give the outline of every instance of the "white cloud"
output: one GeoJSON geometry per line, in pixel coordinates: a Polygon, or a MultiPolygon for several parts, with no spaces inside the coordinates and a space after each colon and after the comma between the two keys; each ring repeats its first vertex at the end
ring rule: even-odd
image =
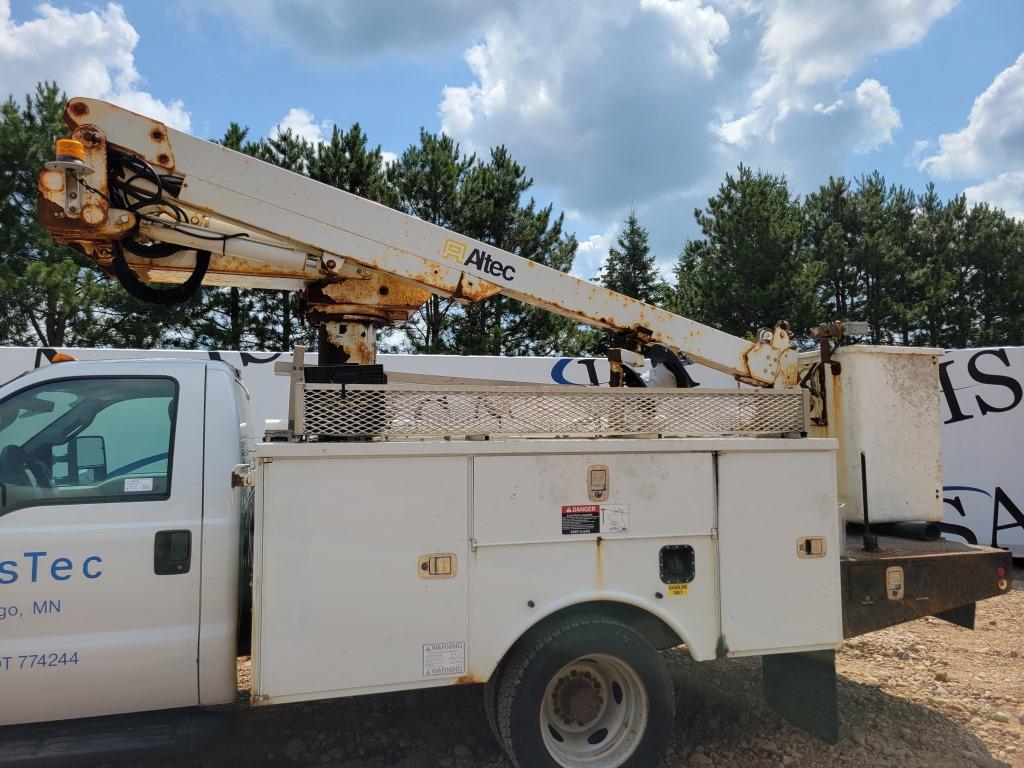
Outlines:
{"type": "MultiPolygon", "coordinates": [[[[833,159],[831,164],[812,169],[820,175],[839,171],[835,160],[850,151],[866,152],[892,140],[892,134],[902,123],[886,87],[872,79],[865,80],[852,92],[841,91],[844,83],[874,56],[918,43],[934,22],[951,11],[957,0],[871,0],[823,3],[812,0],[768,0],[762,4],[760,18],[763,28],[759,46],[754,87],[744,105],[741,100],[731,115],[727,110],[717,130],[724,141],[741,149],[774,146],[786,132],[812,142],[812,154],[833,159]],[[828,145],[835,151],[824,151],[828,145]]],[[[792,169],[792,175],[799,177],[802,169],[792,169]]]]}
{"type": "Polygon", "coordinates": [[[294,107],[270,130],[270,136],[276,136],[280,133],[289,130],[294,134],[311,142],[318,143],[327,140],[334,122],[327,120],[316,122],[314,114],[302,108],[294,107]]]}
{"type": "MultiPolygon", "coordinates": [[[[421,3],[293,0],[190,0],[194,13],[225,12],[260,39],[269,38],[314,55],[364,59],[389,53],[415,58],[433,55],[441,47],[462,46],[468,75],[445,86],[439,106],[442,129],[472,152],[504,143],[544,189],[553,190],[562,208],[578,211],[581,229],[598,233],[632,206],[651,219],[652,244],[664,254],[679,247],[679,235],[692,232],[691,205],[699,205],[738,161],[788,175],[796,191],[807,192],[830,174],[843,173],[851,154],[871,152],[893,141],[902,123],[899,111],[884,83],[856,74],[880,55],[917,44],[958,0],[589,0],[586,4],[537,0],[436,0],[421,3]]],[[[581,264],[591,255],[586,239],[580,249],[581,264]]]]}
{"type": "Polygon", "coordinates": [[[502,15],[506,4],[503,0],[432,0],[428,2],[401,0],[333,0],[327,3],[320,0],[180,0],[174,11],[194,18],[212,12],[230,15],[234,24],[240,26],[262,46],[269,41],[293,47],[298,53],[324,59],[353,59],[388,52],[413,57],[444,46],[460,45],[477,34],[484,23],[502,15]]]}
{"type": "Polygon", "coordinates": [[[904,164],[909,167],[917,168],[928,150],[931,146],[931,141],[927,139],[922,139],[914,142],[912,149],[907,155],[904,160],[904,164]]]}
{"type": "Polygon", "coordinates": [[[56,81],[68,95],[101,98],[158,119],[173,127],[187,131],[191,125],[191,117],[180,100],[164,102],[139,87],[145,82],[135,67],[133,52],[139,41],[139,35],[127,19],[122,6],[111,3],[103,9],[77,13],[45,4],[38,6],[35,17],[19,24],[12,21],[10,0],[0,0],[0,99],[12,94],[18,99],[35,89],[37,82],[44,80],[56,81]]]}
{"type": "Polygon", "coordinates": [[[384,166],[389,166],[396,162],[399,156],[394,152],[386,151],[381,151],[381,161],[384,166]]]}
{"type": "Polygon", "coordinates": [[[717,47],[729,37],[729,24],[722,14],[696,0],[648,0],[630,4],[616,2],[536,5],[527,2],[513,21],[488,27],[482,42],[470,48],[464,56],[474,78],[468,85],[446,87],[440,108],[443,130],[473,150],[504,143],[541,181],[561,190],[563,205],[603,218],[613,215],[625,201],[661,194],[707,171],[709,159],[705,148],[713,137],[709,128],[718,64],[717,47]]]}
{"type": "Polygon", "coordinates": [[[859,0],[855,2],[821,2],[817,0],[776,0],[764,3],[766,28],[761,47],[764,58],[789,81],[804,85],[843,80],[876,55],[913,45],[921,40],[934,22],[951,11],[958,0],[859,0]]]}
{"type": "Polygon", "coordinates": [[[968,178],[979,178],[1001,171],[1024,171],[1024,53],[1015,63],[1000,73],[986,90],[975,99],[966,126],[959,131],[941,135],[938,141],[938,152],[920,162],[920,168],[941,177],[968,178]]]}
{"type": "Polygon", "coordinates": [[[1003,209],[1008,215],[1024,221],[1024,172],[1003,172],[994,179],[975,186],[969,186],[964,191],[968,204],[987,203],[993,207],[1003,209]]]}
{"type": "Polygon", "coordinates": [[[608,255],[609,250],[614,243],[618,233],[619,223],[614,221],[603,233],[591,235],[579,241],[576,251],[572,274],[586,280],[592,280],[598,275],[608,255]]]}

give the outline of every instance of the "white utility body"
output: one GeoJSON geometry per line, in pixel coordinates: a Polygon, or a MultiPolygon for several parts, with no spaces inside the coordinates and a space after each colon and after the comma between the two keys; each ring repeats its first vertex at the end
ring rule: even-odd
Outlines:
{"type": "Polygon", "coordinates": [[[266,444],[259,446],[255,579],[254,689],[258,703],[486,680],[514,643],[536,624],[570,606],[610,602],[633,607],[659,619],[684,642],[695,660],[714,659],[719,649],[732,656],[837,648],[842,641],[833,440],[667,438],[660,440],[517,440],[386,443],[266,444]],[[659,576],[659,552],[666,546],[692,547],[694,575],[673,590],[659,576]],[[796,541],[807,534],[825,538],[833,545],[822,559],[797,558],[796,541]],[[598,504],[588,497],[588,471],[606,466],[610,494],[598,504]],[[416,565],[426,556],[449,556],[451,578],[426,578],[416,565]],[[574,514],[585,528],[592,513],[596,531],[571,533],[565,507],[592,507],[602,512],[574,514]],[[458,646],[448,656],[451,669],[436,668],[427,649],[440,645],[458,646]],[[308,658],[333,657],[334,665],[309,665],[308,658]],[[771,472],[758,483],[744,482],[767,467],[771,472]],[[752,582],[751,571],[773,576],[752,582]],[[806,471],[808,482],[791,482],[806,471]]]}
{"type": "MultiPolygon", "coordinates": [[[[221,703],[235,698],[235,654],[252,643],[252,705],[483,682],[485,710],[498,742],[518,768],[654,766],[668,747],[674,720],[674,686],[658,650],[683,645],[695,660],[762,654],[767,701],[792,721],[830,740],[838,737],[834,652],[845,637],[932,613],[971,626],[975,601],[1007,591],[1007,553],[943,541],[908,548],[897,539],[883,553],[847,540],[838,493],[852,494],[850,456],[861,455],[863,488],[906,496],[889,505],[914,530],[933,518],[936,454],[904,469],[921,475],[902,489],[880,430],[866,402],[875,371],[905,369],[889,349],[867,349],[842,379],[843,353],[831,349],[844,325],[821,327],[822,357],[799,365],[785,322],[740,339],[185,134],[103,102],[72,98],[66,115],[73,132],[39,176],[41,222],[142,297],[163,303],[187,298],[202,283],[302,289],[307,320],[321,326],[319,366],[306,366],[302,348],[275,369],[289,376],[288,428],[253,436],[247,395],[234,369],[217,361],[133,360],[51,364],[0,387],[0,725],[221,703]],[[500,292],[618,334],[623,347],[608,354],[612,387],[389,384],[374,356],[376,327],[404,320],[432,291],[469,303],[500,292]],[[679,359],[681,352],[751,387],[695,389],[679,359]],[[651,358],[647,383],[632,369],[651,358]],[[167,293],[143,281],[180,283],[167,293]]],[[[887,427],[912,444],[914,424],[938,427],[934,349],[912,355],[914,381],[886,402],[887,427]]]]}

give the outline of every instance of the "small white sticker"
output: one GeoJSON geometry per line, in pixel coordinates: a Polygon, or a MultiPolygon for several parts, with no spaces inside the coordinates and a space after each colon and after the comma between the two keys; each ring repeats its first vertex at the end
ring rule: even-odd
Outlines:
{"type": "Polygon", "coordinates": [[[149,492],[153,490],[153,478],[126,478],[124,482],[124,492],[149,492]]]}
{"type": "Polygon", "coordinates": [[[450,642],[433,643],[423,645],[423,677],[461,675],[465,674],[465,641],[454,641],[450,642]]]}
{"type": "Polygon", "coordinates": [[[608,504],[601,506],[601,518],[600,529],[602,533],[621,533],[628,532],[629,528],[629,506],[625,504],[608,504]]]}

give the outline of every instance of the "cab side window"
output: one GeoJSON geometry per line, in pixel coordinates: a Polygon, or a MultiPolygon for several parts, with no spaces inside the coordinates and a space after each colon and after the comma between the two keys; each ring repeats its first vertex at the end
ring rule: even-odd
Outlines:
{"type": "Polygon", "coordinates": [[[48,504],[157,500],[169,496],[174,427],[178,398],[176,381],[163,377],[100,377],[56,380],[17,392],[0,403],[0,515],[24,506],[48,504]]]}

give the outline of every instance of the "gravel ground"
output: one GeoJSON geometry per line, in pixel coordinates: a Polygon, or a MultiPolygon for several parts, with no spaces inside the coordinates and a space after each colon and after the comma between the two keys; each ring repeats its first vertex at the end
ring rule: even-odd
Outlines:
{"type": "MultiPolygon", "coordinates": [[[[694,664],[681,649],[664,654],[675,681],[677,704],[676,736],[664,768],[756,768],[771,766],[920,768],[1024,766],[1024,571],[1018,570],[1011,594],[979,604],[974,633],[931,618],[857,638],[846,645],[838,656],[841,741],[828,746],[783,723],[765,704],[760,692],[760,663],[757,658],[694,664]]],[[[235,721],[235,736],[205,753],[167,761],[176,768],[220,768],[230,766],[332,766],[339,768],[462,768],[470,766],[505,768],[509,765],[492,739],[483,712],[479,685],[250,710],[241,703],[229,709],[235,721]]],[[[243,678],[248,675],[248,663],[242,662],[243,678]]],[[[133,766],[160,764],[151,760],[133,766]]]]}

